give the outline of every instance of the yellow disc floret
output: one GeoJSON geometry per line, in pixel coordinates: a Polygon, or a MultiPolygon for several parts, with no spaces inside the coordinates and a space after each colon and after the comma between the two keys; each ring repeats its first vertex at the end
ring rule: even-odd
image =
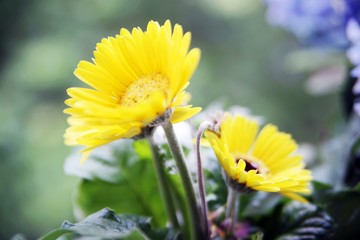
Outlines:
{"type": "Polygon", "coordinates": [[[120,104],[127,107],[132,107],[139,103],[143,102],[149,99],[150,96],[157,92],[167,95],[167,90],[169,87],[169,81],[167,77],[163,75],[159,74],[154,74],[152,75],[146,76],[136,81],[131,84],[127,88],[121,99],[120,104]]]}

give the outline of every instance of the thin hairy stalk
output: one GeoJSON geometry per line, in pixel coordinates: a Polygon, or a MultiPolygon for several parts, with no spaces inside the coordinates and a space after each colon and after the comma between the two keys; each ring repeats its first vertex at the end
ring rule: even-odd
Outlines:
{"type": "Polygon", "coordinates": [[[226,203],[225,216],[226,219],[231,218],[231,215],[233,211],[235,203],[236,195],[235,191],[230,187],[228,187],[228,194],[226,203]]]}
{"type": "Polygon", "coordinates": [[[178,142],[172,125],[170,121],[165,121],[162,125],[172,153],[175,160],[176,164],[185,192],[185,196],[187,204],[187,208],[189,212],[190,220],[191,235],[192,239],[204,239],[205,233],[202,232],[200,215],[199,212],[198,204],[196,199],[194,190],[189,172],[186,165],[184,155],[182,150],[178,142]]]}
{"type": "Polygon", "coordinates": [[[174,228],[179,229],[179,225],[178,220],[176,216],[176,211],[169,187],[167,183],[166,174],[164,171],[161,161],[161,158],[158,147],[154,142],[152,137],[150,133],[147,137],[149,143],[152,151],[154,167],[157,178],[159,190],[163,201],[165,206],[166,212],[170,223],[174,228]]]}
{"type": "Polygon", "coordinates": [[[237,192],[234,193],[235,202],[232,216],[231,223],[231,232],[233,233],[235,228],[235,224],[237,220],[237,218],[239,211],[239,207],[240,203],[239,198],[239,193],[237,192]]]}
{"type": "Polygon", "coordinates": [[[228,195],[226,204],[225,217],[227,219],[231,219],[231,224],[230,233],[233,233],[234,231],[235,224],[237,219],[238,211],[239,204],[238,193],[230,187],[228,189],[228,195]]]}
{"type": "Polygon", "coordinates": [[[199,190],[201,206],[201,212],[203,228],[205,233],[207,233],[206,239],[209,239],[210,231],[209,232],[208,212],[206,200],[206,194],[204,185],[204,181],[202,168],[202,164],[200,148],[200,143],[202,136],[206,130],[210,128],[213,125],[209,122],[203,122],[200,126],[196,136],[196,145],[197,167],[198,189],[199,190]]]}

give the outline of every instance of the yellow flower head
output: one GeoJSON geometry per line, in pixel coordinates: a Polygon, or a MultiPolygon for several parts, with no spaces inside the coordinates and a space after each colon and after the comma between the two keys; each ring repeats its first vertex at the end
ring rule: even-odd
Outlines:
{"type": "Polygon", "coordinates": [[[298,147],[296,143],[289,134],[279,132],[276,126],[269,124],[263,127],[259,133],[259,124],[255,121],[240,115],[232,116],[226,114],[222,120],[219,133],[206,130],[205,135],[212,147],[218,160],[225,171],[227,175],[229,185],[236,190],[242,191],[255,190],[269,192],[278,192],[286,196],[301,202],[308,202],[298,194],[306,194],[310,193],[309,186],[309,182],[312,178],[309,170],[304,169],[304,163],[301,156],[294,153],[298,147]]]}
{"type": "Polygon", "coordinates": [[[81,145],[85,146],[83,160],[95,148],[121,138],[130,138],[141,134],[145,127],[152,127],[167,119],[174,123],[185,120],[199,112],[202,108],[194,108],[190,105],[184,106],[191,96],[183,90],[188,86],[189,81],[197,66],[200,58],[200,50],[196,48],[189,51],[191,36],[189,32],[184,34],[181,25],[175,25],[173,31],[169,19],[161,27],[157,22],[149,21],[146,31],[134,27],[131,33],[125,29],[121,29],[120,34],[113,37],[104,38],[95,48],[93,62],[81,61],[74,73],[79,79],[92,88],[70,88],[66,91],[71,98],[65,102],[69,107],[64,112],[71,115],[68,119],[69,127],[64,135],[66,144],[72,146],[81,145]]]}

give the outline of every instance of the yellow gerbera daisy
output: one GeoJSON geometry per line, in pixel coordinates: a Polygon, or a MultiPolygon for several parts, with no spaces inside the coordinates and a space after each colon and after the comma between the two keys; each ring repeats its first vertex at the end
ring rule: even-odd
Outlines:
{"type": "Polygon", "coordinates": [[[69,126],[64,136],[66,145],[81,145],[85,146],[83,159],[95,148],[121,138],[129,138],[140,135],[145,127],[153,127],[160,123],[168,118],[174,123],[185,120],[199,112],[202,108],[194,108],[190,105],[184,106],[191,96],[183,90],[189,85],[189,80],[197,67],[200,57],[200,50],[196,48],[189,51],[191,36],[189,32],[184,34],[181,26],[176,24],[172,32],[171,22],[168,20],[161,26],[155,21],[149,21],[146,31],[143,31],[139,28],[133,28],[131,33],[125,29],[121,29],[120,34],[113,37],[104,38],[95,48],[93,62],[81,61],[74,73],[78,78],[93,88],[70,88],[66,91],[71,98],[65,102],[69,107],[64,112],[71,115],[68,119],[69,126]]]}
{"type": "Polygon", "coordinates": [[[259,129],[259,125],[255,120],[238,115],[233,116],[226,114],[221,123],[219,132],[205,131],[206,138],[210,143],[221,165],[225,171],[228,177],[228,184],[234,189],[240,191],[256,190],[270,192],[278,192],[286,196],[301,202],[308,202],[298,194],[306,194],[310,193],[309,186],[309,182],[312,178],[309,170],[304,169],[304,163],[301,156],[294,153],[298,147],[296,143],[289,134],[279,132],[276,126],[268,124],[258,133],[259,129]]]}

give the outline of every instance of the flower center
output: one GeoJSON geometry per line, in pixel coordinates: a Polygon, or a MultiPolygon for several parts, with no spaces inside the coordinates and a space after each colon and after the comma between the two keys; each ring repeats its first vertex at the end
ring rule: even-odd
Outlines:
{"type": "Polygon", "coordinates": [[[247,172],[251,170],[259,170],[259,165],[258,167],[256,163],[252,163],[246,160],[244,160],[246,165],[245,166],[245,171],[247,172]]]}
{"type": "Polygon", "coordinates": [[[120,101],[120,104],[127,107],[132,107],[139,103],[146,101],[153,93],[158,92],[165,94],[165,96],[170,83],[168,78],[161,74],[151,74],[153,75],[148,75],[141,78],[129,85],[125,91],[123,96],[120,101]]]}
{"type": "Polygon", "coordinates": [[[238,163],[241,158],[245,163],[245,171],[248,172],[251,170],[257,170],[258,173],[267,173],[269,172],[266,166],[259,161],[254,159],[249,160],[249,159],[242,157],[237,156],[236,158],[235,156],[235,162],[238,163]]]}

